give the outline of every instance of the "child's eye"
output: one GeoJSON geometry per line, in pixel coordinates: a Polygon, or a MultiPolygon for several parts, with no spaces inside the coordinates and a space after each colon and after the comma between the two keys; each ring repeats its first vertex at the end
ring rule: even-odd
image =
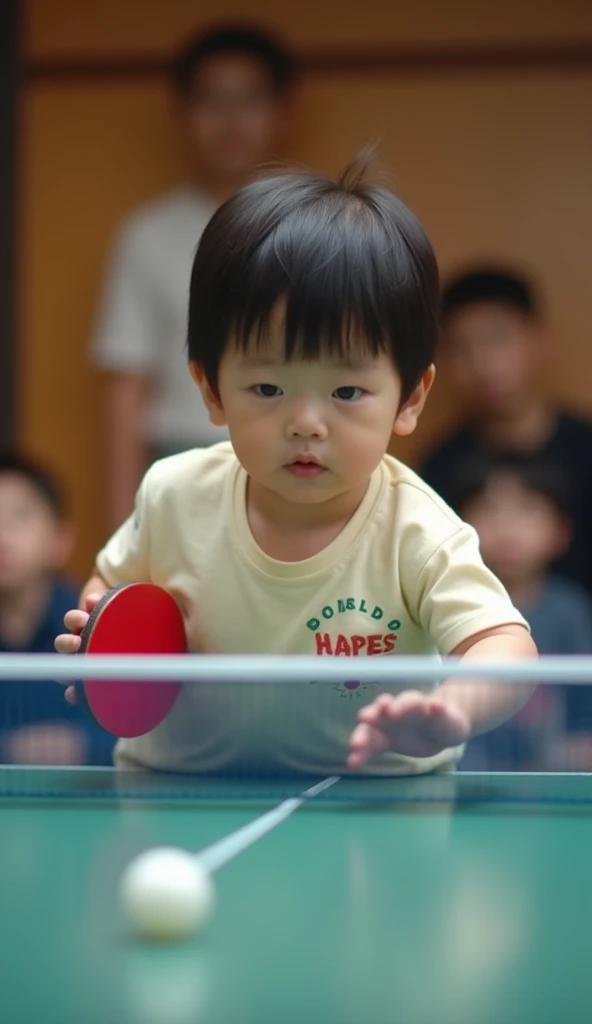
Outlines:
{"type": "Polygon", "coordinates": [[[334,390],[331,396],[342,401],[351,401],[360,398],[364,393],[363,388],[352,386],[343,386],[334,390]]]}
{"type": "Polygon", "coordinates": [[[261,397],[270,398],[277,397],[282,394],[282,389],[278,386],[270,384],[258,384],[253,387],[254,392],[261,397]]]}

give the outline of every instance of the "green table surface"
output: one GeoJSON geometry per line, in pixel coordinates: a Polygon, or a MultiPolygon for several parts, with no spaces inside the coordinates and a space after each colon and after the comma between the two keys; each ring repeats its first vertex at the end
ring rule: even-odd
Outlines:
{"type": "Polygon", "coordinates": [[[0,769],[0,1023],[7,1024],[421,1024],[589,1024],[592,1020],[592,776],[441,776],[416,780],[344,781],[300,810],[217,874],[218,909],[206,933],[183,944],[164,947],[144,945],[128,932],[117,904],[117,882],[128,860],[145,848],[165,844],[198,851],[304,787],[301,783],[198,782],[167,777],[119,776],[107,770],[77,771],[0,769]]]}

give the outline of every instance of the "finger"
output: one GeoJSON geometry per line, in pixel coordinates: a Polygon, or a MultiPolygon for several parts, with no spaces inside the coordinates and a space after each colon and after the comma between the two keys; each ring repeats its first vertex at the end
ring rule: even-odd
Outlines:
{"type": "Polygon", "coordinates": [[[80,648],[82,642],[80,636],[71,633],[59,635],[56,639],[54,645],[57,652],[61,654],[75,654],[80,648]]]}
{"type": "Polygon", "coordinates": [[[79,609],[74,609],[68,612],[67,612],[64,618],[64,624],[69,631],[75,634],[79,634],[82,632],[88,621],[89,617],[88,613],[79,609]]]}
{"type": "Polygon", "coordinates": [[[416,691],[408,691],[399,694],[397,698],[385,707],[384,719],[392,723],[404,720],[411,721],[413,720],[419,722],[424,720],[427,716],[427,710],[429,703],[429,699],[426,695],[416,691]]]}
{"type": "Polygon", "coordinates": [[[361,722],[354,731],[350,739],[350,754],[347,761],[348,767],[355,768],[361,767],[373,758],[389,749],[389,741],[386,735],[379,730],[361,722]]]}
{"type": "Polygon", "coordinates": [[[85,605],[87,613],[91,613],[97,604],[102,598],[103,595],[94,592],[86,596],[85,605]]]}
{"type": "Polygon", "coordinates": [[[381,694],[370,704],[360,709],[357,716],[359,722],[363,722],[369,725],[377,725],[381,718],[386,714],[390,704],[397,698],[389,694],[381,694]]]}
{"type": "Polygon", "coordinates": [[[439,698],[429,698],[425,700],[425,710],[428,717],[432,719],[436,719],[443,717],[447,714],[447,707],[444,702],[439,698]]]}
{"type": "Polygon", "coordinates": [[[369,706],[360,710],[358,717],[359,721],[378,727],[381,721],[395,722],[414,714],[420,713],[422,716],[425,712],[426,696],[417,691],[406,691],[397,695],[389,694],[382,694],[369,706]],[[365,713],[371,708],[370,714],[365,713]]]}
{"type": "Polygon", "coordinates": [[[74,686],[71,685],[67,687],[65,693],[65,697],[68,702],[73,705],[77,704],[76,690],[74,686]]]}

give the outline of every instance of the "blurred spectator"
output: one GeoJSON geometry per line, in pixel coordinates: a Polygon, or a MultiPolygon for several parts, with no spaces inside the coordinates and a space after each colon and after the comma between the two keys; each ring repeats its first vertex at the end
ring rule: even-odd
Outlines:
{"type": "Polygon", "coordinates": [[[171,67],[177,119],[190,175],[190,183],[162,197],[134,213],[120,231],[109,265],[93,347],[94,364],[109,374],[106,397],[108,527],[114,528],[129,514],[138,484],[149,460],[191,447],[208,445],[224,438],[226,433],[213,427],[188,372],[184,350],[190,274],[193,256],[202,231],[217,206],[244,184],[258,166],[276,156],[275,148],[287,126],[290,94],[294,75],[291,57],[281,46],[260,32],[242,27],[222,27],[192,40],[176,57],[171,67]]]}
{"type": "MultiPolygon", "coordinates": [[[[40,467],[14,454],[0,454],[0,653],[54,653],[54,636],[61,630],[65,612],[78,604],[77,590],[58,575],[70,552],[73,536],[65,517],[63,498],[55,481],[40,467]]],[[[56,682],[13,681],[2,678],[0,682],[0,761],[4,763],[35,764],[98,764],[111,762],[112,739],[89,719],[83,711],[66,703],[63,686],[56,682]]]]}
{"type": "MultiPolygon", "coordinates": [[[[477,531],[484,560],[506,587],[514,603],[529,622],[540,655],[592,654],[592,602],[585,590],[573,582],[555,575],[548,570],[569,544],[571,532],[569,486],[561,467],[544,457],[509,453],[502,455],[476,455],[460,467],[451,483],[451,491],[461,514],[477,531]]],[[[559,756],[562,734],[578,735],[578,746],[592,739],[592,695],[589,688],[567,686],[550,689],[542,685],[519,715],[497,730],[471,742],[463,763],[464,768],[504,769],[527,768],[533,770],[562,766],[550,763],[559,756]]],[[[569,756],[569,750],[563,749],[562,760],[569,756]]]]}
{"type": "Polygon", "coordinates": [[[528,282],[516,275],[496,268],[475,270],[452,281],[442,296],[442,354],[467,412],[466,422],[430,455],[421,472],[426,481],[448,501],[454,503],[451,487],[456,468],[470,456],[500,450],[511,450],[528,454],[543,454],[565,468],[573,494],[573,528],[570,542],[555,563],[557,569],[592,592],[592,425],[555,407],[544,395],[539,377],[547,347],[546,332],[536,298],[528,282]]]}

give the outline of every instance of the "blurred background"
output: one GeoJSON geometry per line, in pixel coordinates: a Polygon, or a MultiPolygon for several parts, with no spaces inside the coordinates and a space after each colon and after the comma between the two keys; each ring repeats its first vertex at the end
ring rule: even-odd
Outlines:
{"type": "MultiPolygon", "coordinates": [[[[171,127],[169,82],[164,70],[172,52],[192,33],[224,21],[248,21],[273,32],[292,48],[303,69],[294,100],[294,121],[280,156],[324,171],[337,172],[366,142],[378,142],[378,157],[391,183],[423,221],[434,244],[444,273],[472,260],[499,258],[532,271],[545,288],[547,312],[561,343],[553,350],[548,377],[554,390],[585,411],[592,411],[592,361],[590,308],[592,215],[592,5],[582,0],[364,0],[209,3],[190,0],[105,0],[100,4],[63,0],[28,0],[20,5],[20,59],[18,95],[16,266],[18,283],[14,337],[3,323],[2,346],[15,346],[15,365],[12,385],[3,374],[2,391],[14,387],[14,437],[25,450],[61,473],[79,538],[70,558],[72,570],[85,575],[105,534],[103,489],[105,457],[101,436],[103,379],[90,363],[88,350],[105,262],[114,233],[129,210],[174,186],[183,176],[182,158],[171,127]]],[[[402,454],[413,462],[453,413],[440,386],[420,428],[402,454]]]]}
{"type": "MultiPolygon", "coordinates": [[[[280,160],[335,174],[367,144],[375,144],[379,179],[393,187],[421,219],[435,247],[443,278],[479,264],[507,266],[534,283],[541,302],[535,311],[511,291],[496,298],[524,337],[515,344],[530,346],[532,314],[545,358],[521,363],[523,401],[535,402],[533,451],[564,425],[557,409],[577,417],[577,444],[568,430],[552,454],[580,450],[569,471],[577,483],[592,474],[592,361],[590,296],[592,292],[592,4],[583,0],[289,0],[281,3],[177,0],[4,0],[0,6],[0,332],[0,445],[14,452],[0,470],[11,485],[32,484],[40,503],[36,555],[22,532],[18,586],[9,580],[13,539],[5,542],[6,579],[0,579],[0,650],[50,650],[72,592],[52,595],[44,636],[35,634],[48,600],[47,572],[64,569],[71,580],[85,579],[99,550],[135,489],[138,452],[123,456],[118,444],[146,396],[125,388],[149,374],[137,353],[123,359],[135,274],[149,248],[165,278],[175,248],[168,231],[176,215],[162,198],[200,187],[201,219],[230,190],[222,150],[216,156],[202,134],[192,169],[187,144],[200,119],[240,110],[250,124],[253,159],[280,160]],[[233,68],[189,67],[188,87],[171,77],[171,62],[196,36],[239,25],[268,36],[295,65],[293,88],[284,89],[274,57],[250,64],[251,79],[233,80],[233,68]],[[254,143],[264,106],[281,98],[280,125],[254,143]],[[153,233],[144,243],[141,224],[156,223],[166,206],[169,225],[155,245],[153,233]],[[541,376],[544,397],[533,398],[525,381],[532,371],[541,376]],[[36,471],[37,464],[64,487],[61,496],[36,471]],[[33,464],[12,464],[15,451],[33,464]],[[180,133],[180,98],[186,120],[180,133]],[[34,589],[33,569],[44,587],[34,589]]],[[[449,389],[445,359],[420,429],[394,452],[418,469],[464,414],[458,391],[449,389]]],[[[564,510],[552,486],[511,467],[520,476],[514,498],[525,513],[524,493],[547,500],[541,550],[532,555],[541,573],[561,552],[557,538],[545,546],[553,515],[564,510]]],[[[570,576],[592,593],[592,483],[580,501],[570,576]],[[585,573],[579,551],[590,554],[585,573]]],[[[585,639],[546,652],[576,653],[592,650],[592,610],[588,605],[585,639]]],[[[177,346],[181,352],[186,279],[176,292],[177,346]]],[[[462,379],[463,338],[456,354],[457,385],[462,379]]],[[[146,276],[141,283],[147,305],[156,300],[146,276]]],[[[511,446],[529,450],[518,425],[511,446]]],[[[132,332],[141,340],[141,309],[137,308],[132,332]]],[[[21,761],[31,759],[26,747],[8,758],[21,761]]],[[[160,310],[145,315],[151,330],[160,310]]],[[[156,343],[170,342],[166,325],[156,343]]]]}

